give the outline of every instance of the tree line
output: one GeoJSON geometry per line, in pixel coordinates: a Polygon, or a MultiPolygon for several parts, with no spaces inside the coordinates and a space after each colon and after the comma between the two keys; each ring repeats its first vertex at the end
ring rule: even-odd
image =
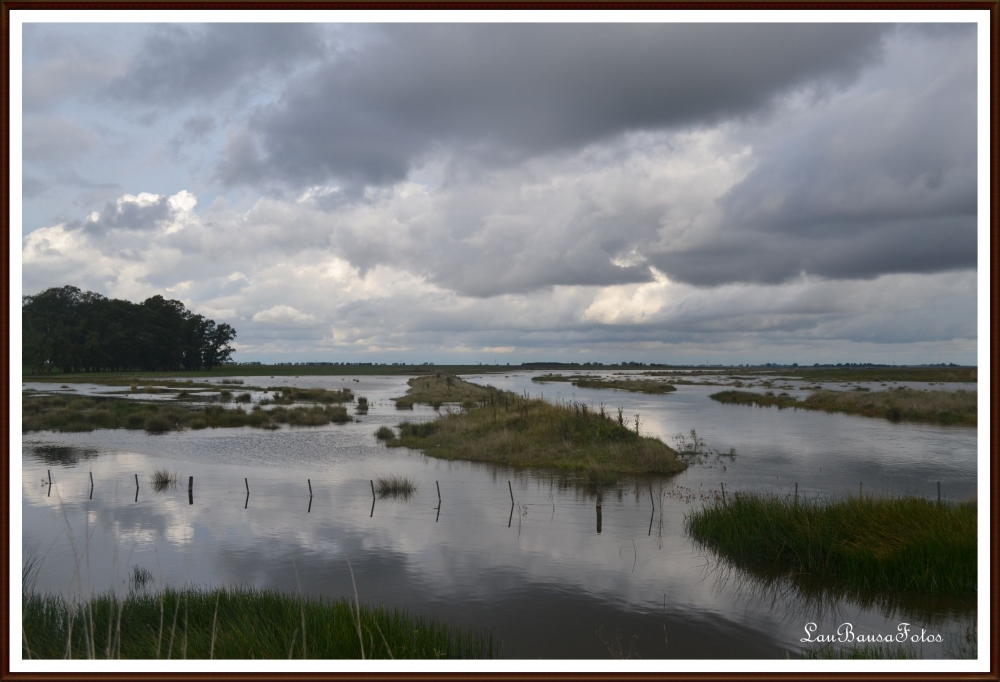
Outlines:
{"type": "Polygon", "coordinates": [[[155,295],[139,303],[118,299],[109,299],[99,293],[84,291],[72,285],[48,289],[22,299],[22,362],[31,373],[46,372],[157,371],[211,369],[215,366],[229,361],[234,350],[230,344],[236,336],[236,330],[226,323],[220,324],[187,310],[182,302],[155,295]]]}

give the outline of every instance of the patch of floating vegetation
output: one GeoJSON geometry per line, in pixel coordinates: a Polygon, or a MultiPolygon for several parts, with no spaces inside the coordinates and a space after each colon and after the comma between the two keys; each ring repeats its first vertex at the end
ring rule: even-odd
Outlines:
{"type": "Polygon", "coordinates": [[[335,390],[319,388],[271,387],[267,387],[264,391],[273,394],[270,400],[273,404],[312,403],[328,404],[353,402],[354,398],[353,392],[346,388],[335,390]]]}
{"type": "Polygon", "coordinates": [[[949,425],[977,426],[977,391],[918,391],[901,387],[895,389],[880,391],[870,391],[866,389],[843,391],[820,390],[812,393],[804,399],[799,399],[786,393],[775,394],[770,391],[763,394],[745,391],[725,391],[708,396],[714,400],[726,404],[755,405],[765,407],[792,408],[835,412],[888,419],[892,421],[908,421],[949,425]]]}
{"type": "Polygon", "coordinates": [[[25,432],[47,430],[69,432],[84,432],[99,429],[114,429],[121,428],[146,431],[154,435],[182,429],[225,428],[246,426],[274,430],[285,424],[292,426],[314,426],[354,421],[343,405],[316,405],[287,408],[279,407],[266,411],[257,406],[250,410],[240,408],[228,409],[218,405],[209,405],[200,409],[174,404],[161,404],[114,398],[94,398],[63,396],[25,396],[22,402],[22,428],[25,432]]]}
{"type": "Polygon", "coordinates": [[[375,434],[392,447],[404,446],[419,449],[433,457],[489,462],[512,467],[533,467],[580,472],[593,479],[606,480],[621,475],[675,474],[685,469],[688,464],[677,456],[677,452],[658,439],[642,435],[640,415],[630,419],[620,409],[613,415],[602,405],[597,411],[582,403],[555,404],[487,386],[477,386],[450,375],[443,374],[410,380],[409,403],[434,403],[443,395],[462,396],[461,411],[448,411],[432,422],[416,423],[405,421],[399,425],[399,436],[385,426],[375,434]],[[474,402],[470,396],[479,396],[474,402]]]}
{"type": "Polygon", "coordinates": [[[533,377],[531,381],[540,382],[568,382],[580,388],[605,389],[621,390],[654,394],[663,394],[676,391],[676,386],[671,383],[656,380],[630,379],[608,379],[584,375],[571,375],[567,376],[556,374],[547,374],[533,377]]]}

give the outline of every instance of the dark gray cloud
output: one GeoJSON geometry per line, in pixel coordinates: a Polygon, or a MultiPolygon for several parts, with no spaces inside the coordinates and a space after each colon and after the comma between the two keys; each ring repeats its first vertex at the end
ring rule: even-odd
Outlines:
{"type": "Polygon", "coordinates": [[[933,69],[917,64],[904,74],[885,74],[834,103],[819,108],[805,121],[790,121],[776,141],[763,145],[760,164],[719,201],[723,215],[717,228],[706,233],[697,244],[681,249],[650,250],[650,259],[675,279],[702,285],[741,281],[775,283],[807,274],[839,279],[872,278],[885,273],[938,271],[977,267],[977,168],[976,101],[975,32],[967,28],[933,35],[942,38],[925,51],[933,69]]]}
{"type": "Polygon", "coordinates": [[[818,90],[847,83],[879,54],[884,27],[876,25],[429,25],[387,26],[360,51],[347,53],[293,84],[280,102],[260,111],[251,124],[252,142],[245,138],[219,172],[231,184],[283,181],[293,184],[321,182],[333,178],[341,182],[377,184],[399,180],[421,158],[442,145],[498,163],[582,145],[627,131],[687,125],[704,125],[761,111],[782,95],[804,86],[818,90]]]}
{"type": "Polygon", "coordinates": [[[71,229],[81,229],[94,236],[101,236],[113,231],[138,232],[150,232],[156,229],[171,218],[175,211],[171,206],[167,197],[160,196],[149,199],[142,197],[138,200],[120,200],[115,203],[107,203],[104,209],[83,222],[78,221],[68,226],[71,229]]]}
{"type": "Polygon", "coordinates": [[[116,98],[147,105],[176,106],[195,101],[210,100],[250,79],[284,72],[293,67],[302,59],[322,54],[324,47],[321,29],[316,25],[298,24],[254,24],[161,25],[153,27],[124,74],[109,85],[107,92],[116,98]]]}

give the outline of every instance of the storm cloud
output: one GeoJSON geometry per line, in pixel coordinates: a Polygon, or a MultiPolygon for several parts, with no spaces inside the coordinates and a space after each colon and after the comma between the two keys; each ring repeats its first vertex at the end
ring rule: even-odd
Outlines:
{"type": "Polygon", "coordinates": [[[349,52],[300,78],[278,103],[262,108],[220,169],[228,183],[284,181],[295,185],[335,181],[383,184],[401,180],[422,157],[441,146],[454,146],[491,163],[508,163],[531,155],[582,146],[626,131],[712,124],[724,119],[755,114],[799,87],[818,92],[850,83],[864,65],[878,56],[885,27],[877,25],[558,25],[425,25],[384,27],[360,52],[349,52]]]}
{"type": "Polygon", "coordinates": [[[508,24],[221,24],[42,26],[25,31],[26,73],[40,80],[25,90],[23,264],[25,294],[68,283],[136,301],[159,292],[239,329],[239,359],[469,360],[486,353],[511,359],[723,361],[974,361],[976,351],[978,203],[977,35],[974,25],[796,24],[508,24]],[[78,74],[85,86],[56,90],[78,74]]]}

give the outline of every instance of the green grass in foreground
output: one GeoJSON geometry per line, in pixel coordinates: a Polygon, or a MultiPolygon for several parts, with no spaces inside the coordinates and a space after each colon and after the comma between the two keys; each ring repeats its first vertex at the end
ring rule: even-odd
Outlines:
{"type": "Polygon", "coordinates": [[[858,590],[892,590],[961,595],[974,594],[977,588],[977,519],[975,502],[939,505],[922,498],[849,498],[833,502],[799,501],[769,495],[737,494],[708,506],[686,518],[689,535],[736,565],[750,570],[781,571],[794,576],[828,578],[858,590]]]}
{"type": "Polygon", "coordinates": [[[496,656],[491,636],[453,629],[400,611],[361,606],[359,613],[352,602],[300,598],[273,591],[244,588],[236,589],[165,591],[157,593],[133,592],[121,600],[112,595],[98,596],[83,604],[70,604],[58,596],[24,595],[22,610],[22,651],[25,659],[87,658],[163,659],[268,659],[307,658],[317,659],[404,658],[488,658],[496,656]]]}
{"type": "Polygon", "coordinates": [[[726,404],[750,404],[766,407],[791,408],[826,411],[888,419],[892,421],[908,421],[949,425],[977,426],[977,393],[973,391],[920,391],[902,388],[883,391],[838,391],[822,390],[813,392],[803,400],[784,394],[775,395],[772,391],[763,394],[745,391],[724,391],[710,395],[711,399],[726,404]]]}
{"type": "Polygon", "coordinates": [[[107,398],[94,398],[67,396],[25,395],[22,402],[22,428],[23,432],[45,430],[72,432],[85,432],[97,429],[114,429],[121,428],[146,431],[155,434],[187,428],[193,429],[239,427],[247,426],[266,429],[278,429],[282,423],[297,426],[314,426],[353,421],[343,405],[305,406],[291,408],[277,407],[271,410],[264,410],[257,407],[248,411],[241,408],[227,409],[217,405],[208,405],[201,409],[193,409],[182,405],[107,398]]]}
{"type": "Polygon", "coordinates": [[[533,377],[531,381],[540,382],[569,382],[573,385],[582,388],[622,390],[652,394],[663,394],[676,391],[676,386],[662,381],[645,379],[608,379],[583,375],[559,375],[547,374],[540,376],[533,377]]]}
{"type": "Polygon", "coordinates": [[[446,387],[458,394],[474,394],[481,397],[473,406],[458,413],[447,413],[432,422],[417,424],[405,422],[399,425],[400,436],[390,438],[380,429],[378,436],[390,446],[403,446],[418,449],[433,457],[490,462],[512,467],[535,467],[582,472],[593,478],[603,480],[621,474],[675,474],[688,466],[675,451],[658,439],[641,435],[622,414],[611,415],[602,408],[597,412],[581,404],[557,405],[489,387],[474,386],[455,377],[443,376],[418,379],[411,383],[410,398],[415,402],[426,402],[426,395],[437,396],[446,387]]]}
{"type": "Polygon", "coordinates": [[[871,644],[848,646],[839,648],[827,647],[816,649],[807,649],[803,651],[803,658],[810,659],[890,660],[918,659],[920,657],[912,646],[904,644],[876,644],[871,644]]]}

